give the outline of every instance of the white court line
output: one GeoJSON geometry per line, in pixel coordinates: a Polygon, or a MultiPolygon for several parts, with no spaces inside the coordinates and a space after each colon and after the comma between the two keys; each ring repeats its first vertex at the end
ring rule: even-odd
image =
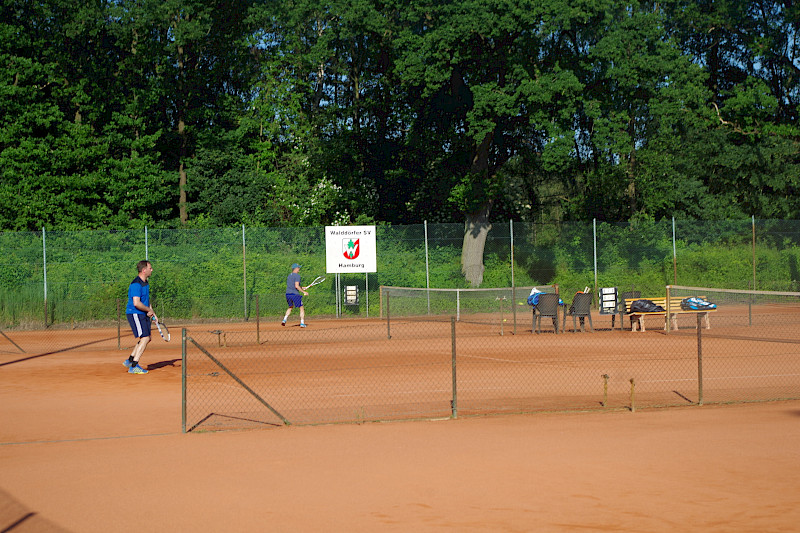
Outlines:
{"type": "MultiPolygon", "coordinates": [[[[788,377],[795,377],[800,376],[800,374],[795,373],[791,374],[782,374],[762,375],[758,375],[718,377],[705,377],[704,375],[703,381],[725,380],[736,379],[752,379],[765,378],[788,377]]],[[[655,383],[668,382],[691,381],[696,382],[698,378],[686,378],[684,379],[649,380],[637,381],[640,383],[655,383]]]]}
{"type": "Polygon", "coordinates": [[[497,358],[481,356],[467,355],[460,355],[457,357],[464,358],[468,358],[479,359],[483,360],[501,362],[516,363],[525,362],[520,360],[513,360],[497,358]]]}
{"type": "MultiPolygon", "coordinates": [[[[389,396],[406,395],[416,395],[430,393],[448,393],[452,392],[452,389],[433,389],[431,390],[422,390],[412,391],[414,390],[406,391],[392,392],[389,396]]],[[[359,394],[335,394],[331,397],[340,398],[369,397],[379,396],[379,393],[361,393],[359,394]]]]}

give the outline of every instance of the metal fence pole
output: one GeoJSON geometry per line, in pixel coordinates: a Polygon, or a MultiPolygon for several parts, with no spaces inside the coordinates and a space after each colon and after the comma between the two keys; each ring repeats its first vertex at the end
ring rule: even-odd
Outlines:
{"type": "MultiPolygon", "coordinates": [[[[429,263],[428,242],[428,238],[427,221],[424,221],[424,230],[425,252],[426,276],[426,288],[430,289],[429,263]]],[[[429,289],[427,295],[427,309],[429,316],[431,312],[430,305],[430,294],[429,289]]]]}
{"type": "Polygon", "coordinates": [[[752,217],[752,258],[753,280],[753,290],[756,290],[756,244],[755,223],[754,214],[752,217]]]}
{"type": "Polygon", "coordinates": [[[43,260],[43,278],[44,300],[44,327],[48,327],[48,299],[47,276],[46,242],[46,234],[45,229],[46,228],[42,227],[43,260]]]}
{"type": "Polygon", "coordinates": [[[145,260],[149,262],[149,256],[148,235],[148,229],[146,225],[144,229],[145,235],[145,260]]]}
{"type": "MultiPolygon", "coordinates": [[[[594,293],[597,294],[598,288],[598,277],[597,254],[597,240],[596,217],[593,220],[593,250],[594,272],[594,293]]],[[[598,300],[597,298],[599,306],[599,297],[598,300]]]]}
{"type": "Polygon", "coordinates": [[[181,368],[181,387],[182,405],[181,409],[182,413],[182,432],[186,433],[186,391],[187,358],[186,353],[186,342],[187,338],[186,333],[186,328],[182,328],[181,343],[181,353],[182,357],[181,368]]]}
{"type": "Polygon", "coordinates": [[[246,270],[246,245],[245,230],[245,226],[246,225],[242,224],[242,234],[243,276],[243,300],[244,320],[247,321],[248,320],[247,305],[247,293],[246,270]]]}
{"type": "Polygon", "coordinates": [[[678,285],[677,280],[677,266],[676,243],[676,230],[675,219],[673,215],[672,220],[672,233],[673,255],[673,262],[674,280],[674,284],[678,285]]]}
{"type": "Polygon", "coordinates": [[[513,220],[509,220],[510,228],[510,242],[511,264],[511,276],[512,298],[511,306],[512,308],[513,330],[513,334],[516,335],[516,328],[517,324],[516,317],[516,297],[515,282],[514,259],[514,235],[513,220]]]}
{"type": "Polygon", "coordinates": [[[335,277],[336,303],[336,317],[339,318],[343,315],[343,305],[341,299],[341,287],[342,289],[341,280],[341,274],[336,272],[335,277]]]}

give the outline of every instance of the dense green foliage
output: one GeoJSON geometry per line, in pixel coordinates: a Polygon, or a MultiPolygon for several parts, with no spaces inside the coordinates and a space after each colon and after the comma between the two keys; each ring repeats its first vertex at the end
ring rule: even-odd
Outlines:
{"type": "Polygon", "coordinates": [[[250,226],[266,227],[375,222],[402,223],[459,222],[479,214],[497,221],[626,221],[680,219],[800,218],[798,103],[800,99],[800,4],[773,0],[568,1],[564,0],[240,0],[140,0],[0,0],[0,230],[250,226]]]}

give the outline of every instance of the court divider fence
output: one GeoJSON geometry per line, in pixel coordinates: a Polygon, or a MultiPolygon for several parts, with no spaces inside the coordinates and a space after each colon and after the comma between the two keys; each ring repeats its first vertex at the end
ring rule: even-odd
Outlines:
{"type": "MultiPolygon", "coordinates": [[[[448,418],[551,411],[602,411],[800,399],[800,293],[769,294],[764,291],[723,291],[706,295],[721,302],[708,316],[693,311],[678,312],[674,327],[667,328],[665,315],[646,316],[647,330],[633,332],[628,316],[612,325],[610,316],[593,315],[593,328],[575,331],[563,313],[569,310],[569,300],[560,309],[558,334],[548,320],[538,334],[532,326],[532,309],[525,308],[529,319],[520,319],[516,333],[504,327],[503,314],[479,311],[473,316],[393,316],[390,328],[386,320],[320,321],[301,329],[296,322],[285,327],[274,321],[257,332],[231,326],[229,331],[190,326],[182,334],[183,384],[183,431],[188,432],[296,425],[448,418]]],[[[671,286],[674,295],[708,293],[711,289],[671,286]]]]}

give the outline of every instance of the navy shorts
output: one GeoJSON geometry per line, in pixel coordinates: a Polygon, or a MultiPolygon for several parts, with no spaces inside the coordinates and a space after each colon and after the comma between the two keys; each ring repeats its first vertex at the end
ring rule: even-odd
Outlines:
{"type": "Polygon", "coordinates": [[[302,307],[303,305],[302,300],[302,296],[299,294],[286,294],[286,300],[289,307],[302,307]]]}
{"type": "Polygon", "coordinates": [[[127,314],[129,324],[133,333],[136,338],[149,337],[151,336],[151,319],[145,314],[131,313],[133,314],[127,314]]]}

